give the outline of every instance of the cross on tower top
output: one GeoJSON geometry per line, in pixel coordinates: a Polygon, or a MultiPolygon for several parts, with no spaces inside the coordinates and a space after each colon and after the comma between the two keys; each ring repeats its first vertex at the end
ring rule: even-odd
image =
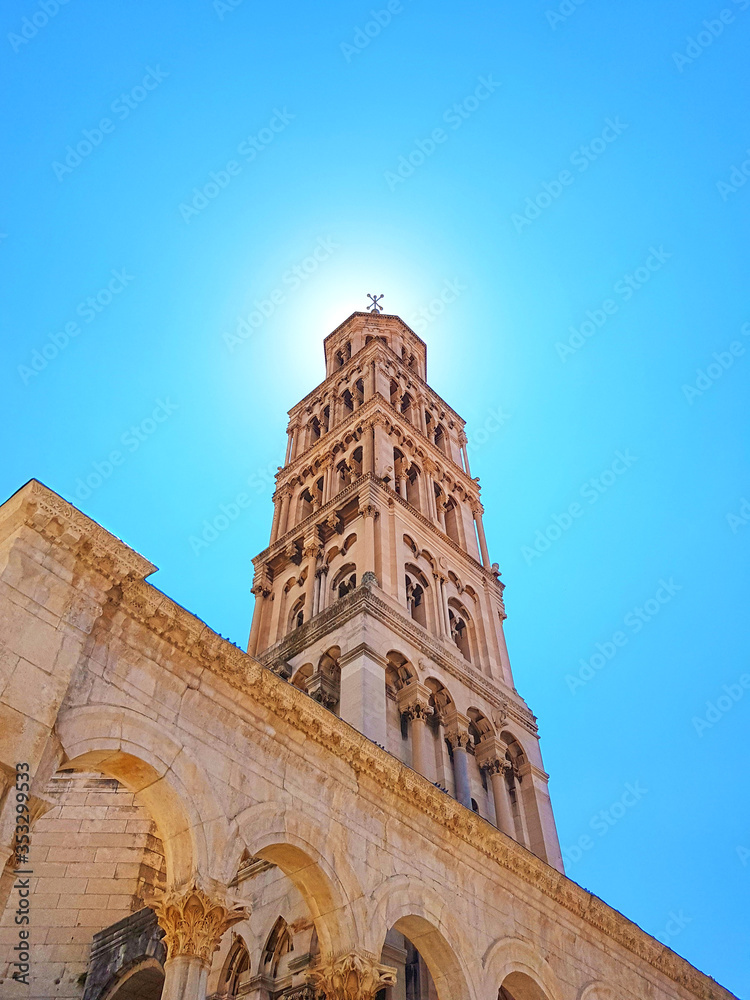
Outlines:
{"type": "Polygon", "coordinates": [[[382,308],[379,304],[379,302],[384,296],[383,294],[377,295],[373,295],[368,292],[368,297],[371,301],[372,305],[368,306],[368,310],[377,314],[378,313],[382,312],[382,308]]]}

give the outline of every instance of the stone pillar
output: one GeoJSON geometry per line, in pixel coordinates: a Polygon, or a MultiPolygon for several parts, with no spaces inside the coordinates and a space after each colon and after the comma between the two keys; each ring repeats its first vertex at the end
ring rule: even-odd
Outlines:
{"type": "Polygon", "coordinates": [[[460,445],[465,471],[468,476],[471,476],[467,446],[468,442],[466,435],[463,433],[460,439],[460,445]]]}
{"type": "Polygon", "coordinates": [[[304,547],[303,553],[308,559],[308,571],[305,585],[304,618],[305,622],[309,621],[314,615],[314,601],[316,577],[317,561],[321,551],[321,547],[317,540],[307,540],[304,547]]]}
{"type": "Polygon", "coordinates": [[[249,911],[241,907],[230,908],[225,901],[210,897],[194,884],[186,889],[167,892],[150,903],[165,934],[164,942],[167,952],[162,1000],[205,1000],[207,979],[213,953],[218,950],[222,936],[228,928],[249,917],[249,911]]]}
{"type": "Polygon", "coordinates": [[[362,468],[362,473],[370,473],[374,474],[375,463],[374,456],[374,428],[372,424],[366,424],[364,430],[362,440],[363,455],[362,468]]]}
{"type": "Polygon", "coordinates": [[[489,569],[490,567],[490,560],[482,518],[482,510],[481,506],[476,506],[473,510],[479,541],[482,558],[482,565],[489,569]]]}
{"type": "Polygon", "coordinates": [[[447,624],[445,620],[444,605],[442,590],[442,579],[439,574],[433,572],[434,585],[432,589],[434,594],[435,616],[435,624],[437,631],[440,636],[446,636],[447,632],[447,624]]]}
{"type": "Polygon", "coordinates": [[[385,672],[388,662],[378,653],[363,643],[339,657],[340,673],[340,717],[371,740],[382,746],[386,745],[386,711],[385,672]]]}
{"type": "Polygon", "coordinates": [[[281,505],[278,529],[278,537],[282,537],[286,532],[288,527],[290,504],[292,493],[290,487],[284,487],[282,494],[281,505]]]}
{"type": "Polygon", "coordinates": [[[504,833],[511,837],[516,838],[516,832],[509,799],[505,774],[512,766],[510,761],[506,757],[506,748],[504,743],[496,737],[491,735],[485,735],[475,750],[477,762],[489,775],[492,788],[495,810],[497,827],[504,833]]]}
{"type": "Polygon", "coordinates": [[[373,471],[376,477],[381,478],[385,475],[386,469],[392,464],[393,458],[393,450],[390,438],[385,426],[385,421],[382,415],[376,414],[373,419],[373,434],[374,466],[373,471]]]}
{"type": "Polygon", "coordinates": [[[433,780],[432,769],[428,767],[427,758],[427,742],[428,736],[427,721],[432,712],[429,703],[430,693],[429,689],[415,681],[411,681],[398,692],[398,703],[401,713],[409,718],[412,749],[412,768],[429,780],[433,780]]]}
{"type": "Polygon", "coordinates": [[[395,987],[397,982],[397,970],[379,963],[375,955],[364,951],[354,951],[331,962],[320,965],[311,971],[310,979],[324,1000],[373,1000],[379,991],[388,987],[395,987]]]}
{"type": "Polygon", "coordinates": [[[366,572],[376,573],[375,521],[379,514],[377,508],[372,503],[366,502],[361,505],[360,510],[364,520],[364,543],[363,547],[364,557],[364,563],[362,569],[362,576],[366,572]]]}
{"type": "Polygon", "coordinates": [[[286,452],[284,465],[289,464],[291,456],[295,428],[291,426],[288,430],[288,439],[286,452]]]}
{"type": "Polygon", "coordinates": [[[446,737],[452,749],[456,799],[467,808],[471,810],[471,792],[468,767],[468,758],[467,754],[470,738],[468,731],[468,718],[453,710],[446,718],[446,737]]]}

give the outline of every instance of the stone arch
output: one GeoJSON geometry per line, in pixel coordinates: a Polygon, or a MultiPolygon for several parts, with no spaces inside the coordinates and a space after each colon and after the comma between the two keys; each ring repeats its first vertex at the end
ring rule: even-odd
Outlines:
{"type": "Polygon", "coordinates": [[[584,987],[578,996],[578,1000],[619,1000],[619,998],[612,989],[601,982],[593,982],[584,987]]]}
{"type": "Polygon", "coordinates": [[[362,924],[366,923],[366,916],[360,913],[357,904],[363,897],[358,878],[343,852],[337,852],[335,858],[330,856],[332,842],[345,843],[346,838],[342,836],[336,841],[311,820],[296,810],[292,812],[274,800],[250,807],[236,817],[239,833],[238,843],[234,844],[232,856],[225,860],[230,870],[236,870],[242,850],[246,848],[252,855],[276,865],[293,883],[305,900],[315,927],[323,960],[328,960],[355,947],[362,924]]]}
{"type": "Polygon", "coordinates": [[[478,997],[469,973],[470,951],[467,941],[462,941],[454,927],[451,903],[441,897],[439,893],[426,882],[416,876],[396,875],[386,880],[371,895],[369,909],[369,918],[365,948],[379,957],[389,930],[395,928],[409,939],[423,957],[437,989],[439,1000],[474,1000],[478,997]]]}
{"type": "Polygon", "coordinates": [[[481,1000],[497,1000],[499,988],[505,985],[514,1000],[561,1000],[562,992],[558,979],[549,963],[541,956],[540,949],[518,938],[506,937],[495,941],[487,950],[482,959],[482,967],[484,971],[484,986],[481,1000]]]}
{"type": "Polygon", "coordinates": [[[168,885],[178,885],[196,876],[221,877],[215,870],[216,859],[224,854],[229,834],[229,824],[207,776],[188,750],[169,735],[164,726],[126,708],[111,706],[86,706],[67,710],[58,717],[56,731],[66,758],[65,767],[75,770],[96,770],[115,778],[136,794],[155,822],[165,850],[168,885]]]}
{"type": "Polygon", "coordinates": [[[138,963],[125,972],[118,975],[102,992],[90,997],[90,1000],[142,1000],[160,1000],[164,979],[164,972],[161,964],[156,958],[148,958],[138,963]]]}

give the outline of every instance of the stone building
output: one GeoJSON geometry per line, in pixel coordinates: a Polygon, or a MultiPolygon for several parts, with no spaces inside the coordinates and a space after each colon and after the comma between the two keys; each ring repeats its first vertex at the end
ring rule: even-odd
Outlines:
{"type": "Polygon", "coordinates": [[[3,852],[0,997],[81,1000],[230,1000],[726,1000],[732,995],[565,876],[533,715],[515,688],[504,637],[503,583],[487,551],[478,483],[469,468],[463,419],[427,385],[426,345],[396,316],[356,312],[325,339],[325,380],[290,411],[286,464],[278,472],[269,545],[254,561],[255,610],[246,654],[146,582],[155,566],[35,480],[0,506],[0,842],[3,852]],[[28,856],[15,822],[24,819],[26,769],[30,775],[28,856]]]}

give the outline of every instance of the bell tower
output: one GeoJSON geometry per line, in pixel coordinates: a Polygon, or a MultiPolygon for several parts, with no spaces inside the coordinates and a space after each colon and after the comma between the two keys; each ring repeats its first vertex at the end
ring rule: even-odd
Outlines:
{"type": "Polygon", "coordinates": [[[396,315],[356,312],[324,339],[326,379],[290,410],[285,465],[278,471],[270,545],[253,560],[255,605],[248,652],[561,872],[562,860],[540,752],[536,720],[515,689],[504,636],[503,586],[496,563],[491,565],[483,527],[479,483],[470,474],[464,420],[427,385],[427,345],[396,315]]]}

